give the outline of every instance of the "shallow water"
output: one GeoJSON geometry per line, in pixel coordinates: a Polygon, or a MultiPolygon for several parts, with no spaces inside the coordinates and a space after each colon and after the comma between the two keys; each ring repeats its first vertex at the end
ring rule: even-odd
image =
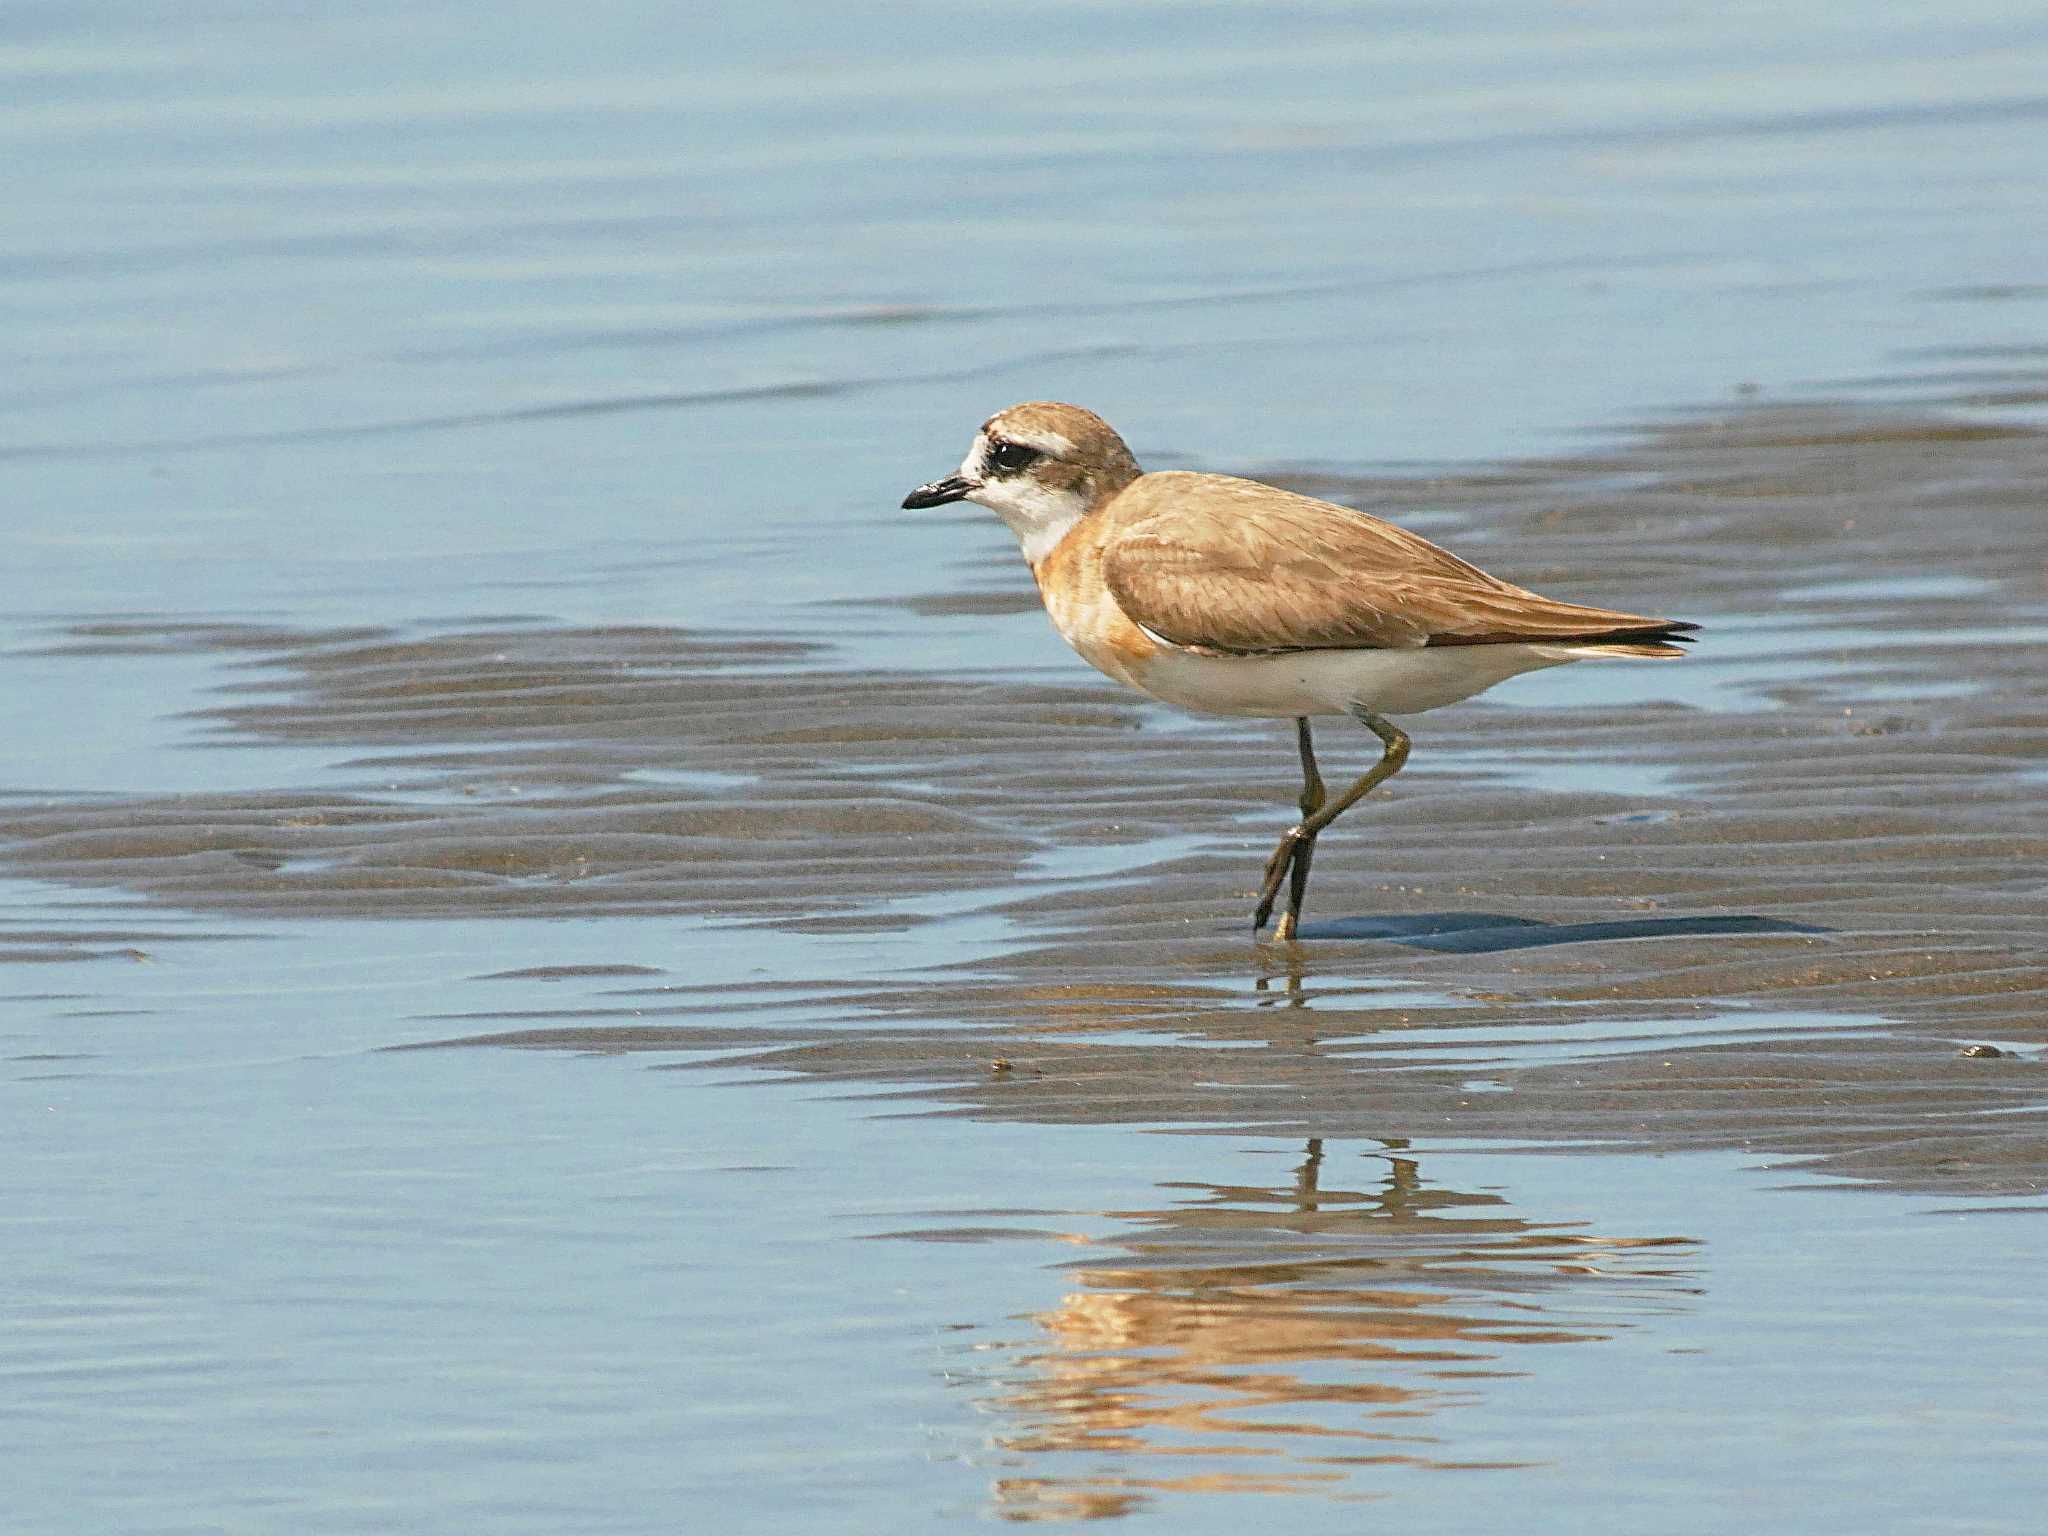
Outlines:
{"type": "Polygon", "coordinates": [[[365,5],[322,19],[211,0],[0,16],[0,306],[16,355],[0,394],[0,636],[12,730],[0,732],[0,1414],[11,1530],[136,1532],[949,1529],[977,1517],[1349,1531],[1381,1510],[1413,1530],[2032,1531],[2045,1492],[2036,1234],[2048,1187],[2042,669],[2048,662],[2048,287],[2039,282],[2048,29],[2007,0],[1906,17],[1892,8],[1158,6],[603,8],[365,5]],[[1052,637],[993,519],[895,510],[998,405],[1040,395],[1096,405],[1151,465],[1261,473],[1395,517],[1534,587],[1707,623],[1687,663],[1547,671],[1417,722],[1414,766],[1326,843],[1298,952],[1251,942],[1246,890],[1293,797],[1284,732],[1175,716],[1110,692],[1052,637]]]}

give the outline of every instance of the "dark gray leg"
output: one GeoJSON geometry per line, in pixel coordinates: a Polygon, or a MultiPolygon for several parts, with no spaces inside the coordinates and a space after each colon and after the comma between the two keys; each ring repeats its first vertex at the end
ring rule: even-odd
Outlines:
{"type": "Polygon", "coordinates": [[[1333,802],[1324,803],[1323,785],[1315,769],[1307,719],[1296,720],[1304,767],[1303,820],[1285,833],[1268,862],[1254,919],[1254,932],[1262,928],[1271,914],[1282,880],[1291,875],[1289,908],[1276,927],[1276,938],[1284,942],[1294,939],[1315,841],[1319,834],[1367,793],[1401,769],[1408,757],[1411,742],[1405,732],[1372,711],[1355,705],[1350,713],[1383,741],[1383,759],[1333,802]],[[1316,805],[1309,805],[1312,786],[1316,805]]]}
{"type": "MultiPolygon", "coordinates": [[[[1309,719],[1303,717],[1296,720],[1298,746],[1303,775],[1303,784],[1298,802],[1303,820],[1292,831],[1303,834],[1297,843],[1290,844],[1285,838],[1270,860],[1264,877],[1268,886],[1274,882],[1274,863],[1289,852],[1288,864],[1290,897],[1288,908],[1276,926],[1276,938],[1283,943],[1294,939],[1314,851],[1315,837],[1305,832],[1306,823],[1326,804],[1326,790],[1315,759],[1309,719]]],[[[1270,908],[1269,899],[1255,922],[1255,931],[1262,925],[1270,908]]]]}

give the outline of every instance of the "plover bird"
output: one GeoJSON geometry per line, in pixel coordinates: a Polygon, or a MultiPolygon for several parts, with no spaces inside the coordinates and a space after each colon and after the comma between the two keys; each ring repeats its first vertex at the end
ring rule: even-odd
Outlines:
{"type": "Polygon", "coordinates": [[[1094,412],[1064,403],[1027,401],[986,420],[957,472],[909,493],[906,510],[970,500],[994,511],[1016,534],[1054,626],[1084,659],[1117,682],[1193,712],[1294,720],[1302,770],[1301,819],[1286,831],[1266,864],[1253,920],[1254,933],[1265,927],[1284,882],[1289,898],[1274,935],[1294,940],[1317,839],[1339,816],[1405,765],[1410,738],[1387,718],[1453,704],[1523,672],[1589,658],[1674,658],[1697,625],[1552,600],[1491,576],[1413,533],[1368,514],[1249,480],[1188,471],[1143,473],[1120,436],[1094,412]],[[1384,748],[1380,762],[1336,798],[1328,797],[1315,760],[1310,719],[1349,714],[1377,735],[1384,748]]]}

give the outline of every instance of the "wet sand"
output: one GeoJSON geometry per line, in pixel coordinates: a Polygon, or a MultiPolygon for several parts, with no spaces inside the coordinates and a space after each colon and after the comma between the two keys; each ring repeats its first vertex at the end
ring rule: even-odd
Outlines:
{"type": "MultiPolygon", "coordinates": [[[[231,682],[200,722],[216,745],[314,744],[351,753],[338,787],[179,795],[16,796],[0,810],[0,858],[11,872],[235,919],[688,914],[776,932],[903,931],[906,967],[882,982],[796,974],[739,986],[627,975],[576,1004],[450,1017],[447,1043],[612,1051],[697,1051],[901,1097],[905,1108],[1033,1122],[1163,1123],[1301,1137],[1456,1138],[1627,1149],[1733,1148],[1907,1190],[2034,1196],[2048,1190],[2048,951],[2048,711],[2039,686],[2048,657],[2048,435],[1962,411],[1755,405],[1647,427],[1619,450],[1425,481],[1268,475],[1400,519],[1530,587],[1704,622],[1699,655],[1663,666],[1580,666],[1518,682],[1510,697],[1415,717],[1411,768],[1324,839],[1299,947],[1253,941],[1249,891],[1294,796],[1291,745],[1281,727],[1187,719],[1119,693],[1080,665],[1058,686],[1005,674],[847,668],[826,645],[718,633],[482,619],[397,633],[138,620],[53,627],[53,651],[217,654],[231,682]],[[915,931],[967,911],[1002,920],[1014,940],[992,964],[920,966],[915,931]]],[[[1031,602],[1022,568],[969,571],[959,591],[895,594],[877,622],[977,622],[1031,602]]],[[[0,964],[151,947],[147,932],[0,934],[0,964]]],[[[1327,774],[1367,754],[1336,722],[1321,731],[1327,774]]],[[[2038,402],[2039,378],[2023,374],[1962,405],[2038,402]]]]}
{"type": "MultiPolygon", "coordinates": [[[[2040,1414],[2039,1185],[2043,569],[2042,27],[2026,6],[1779,11],[1769,41],[1703,8],[1273,6],[1031,11],[774,3],[700,20],[671,8],[179,8],[116,3],[21,15],[0,43],[11,210],[0,288],[14,346],[0,407],[7,724],[0,736],[1,1355],[9,1533],[816,1530],[949,1534],[982,1517],[1347,1533],[1382,1512],[1406,1532],[2034,1531],[2048,1488],[2040,1414]],[[898,512],[989,410],[1037,395],[1104,410],[1150,467],[1245,471],[1360,501],[1547,591],[1706,622],[1691,662],[1552,671],[1414,721],[1415,762],[1324,841],[1299,951],[1251,939],[1250,888],[1295,796],[1287,729],[1187,719],[1115,692],[1051,634],[1003,528],[974,508],[898,512]]],[[[1320,734],[1333,778],[1374,746],[1338,721],[1320,734]]]]}

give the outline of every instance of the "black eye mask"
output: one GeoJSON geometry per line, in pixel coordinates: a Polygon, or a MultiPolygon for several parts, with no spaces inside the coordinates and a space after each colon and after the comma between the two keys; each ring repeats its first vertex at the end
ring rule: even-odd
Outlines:
{"type": "Polygon", "coordinates": [[[1040,450],[1017,443],[996,441],[990,444],[986,462],[991,470],[1009,472],[1021,469],[1044,456],[1040,450]]]}

